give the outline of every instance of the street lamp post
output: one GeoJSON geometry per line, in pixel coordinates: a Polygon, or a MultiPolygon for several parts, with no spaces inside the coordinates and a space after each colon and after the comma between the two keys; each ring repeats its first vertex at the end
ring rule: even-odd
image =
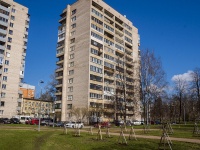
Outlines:
{"type": "Polygon", "coordinates": [[[40,133],[40,129],[41,117],[40,119],[41,111],[41,100],[42,92],[42,88],[40,84],[43,84],[45,82],[41,80],[40,81],[38,84],[41,89],[40,94],[40,106],[38,115],[39,121],[38,126],[38,130],[40,133]]]}

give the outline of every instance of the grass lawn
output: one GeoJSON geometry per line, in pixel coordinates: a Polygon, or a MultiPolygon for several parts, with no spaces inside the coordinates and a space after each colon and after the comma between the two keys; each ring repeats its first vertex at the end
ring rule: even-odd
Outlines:
{"type": "MultiPolygon", "coordinates": [[[[142,139],[138,139],[137,141],[133,140],[129,140],[126,138],[129,145],[118,144],[118,136],[112,136],[111,138],[107,138],[103,134],[103,140],[96,140],[97,134],[91,135],[81,132],[81,137],[77,137],[73,136],[74,132],[74,129],[69,129],[67,135],[63,134],[63,129],[58,128],[52,129],[54,128],[42,127],[40,132],[34,130],[37,126],[31,126],[21,125],[23,126],[15,125],[9,126],[0,126],[0,149],[3,150],[19,150],[17,149],[24,150],[61,150],[59,149],[66,150],[153,150],[158,149],[159,140],[142,139]],[[18,128],[22,126],[24,128],[18,128]]],[[[173,142],[172,149],[175,150],[200,150],[200,144],[196,144],[180,142],[173,142]]]]}

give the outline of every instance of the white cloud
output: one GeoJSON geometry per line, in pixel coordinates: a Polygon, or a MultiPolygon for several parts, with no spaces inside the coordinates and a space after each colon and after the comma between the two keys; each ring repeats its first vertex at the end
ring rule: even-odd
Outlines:
{"type": "Polygon", "coordinates": [[[190,70],[187,72],[182,74],[176,75],[173,76],[171,80],[174,81],[179,78],[180,79],[182,79],[186,81],[192,81],[191,73],[194,72],[190,70]]]}

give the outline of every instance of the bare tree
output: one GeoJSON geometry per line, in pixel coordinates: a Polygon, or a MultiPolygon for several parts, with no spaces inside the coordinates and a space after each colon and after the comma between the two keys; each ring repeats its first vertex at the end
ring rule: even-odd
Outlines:
{"type": "Polygon", "coordinates": [[[146,123],[148,123],[149,115],[149,104],[156,99],[162,96],[162,94],[166,88],[167,87],[166,76],[166,75],[162,67],[162,64],[160,58],[157,58],[154,53],[148,50],[146,50],[141,52],[141,81],[142,93],[141,91],[142,96],[142,100],[144,111],[144,118],[146,123]]]}
{"type": "Polygon", "coordinates": [[[174,88],[177,94],[177,96],[179,100],[179,123],[181,122],[182,112],[182,108],[183,98],[185,95],[188,88],[188,82],[185,80],[187,79],[185,79],[179,75],[177,75],[174,79],[174,88]]]}
{"type": "Polygon", "coordinates": [[[89,116],[89,111],[87,107],[80,107],[82,108],[76,107],[72,107],[71,111],[70,111],[72,115],[73,116],[74,116],[76,121],[80,121],[83,122],[83,120],[88,118],[89,116]]]}
{"type": "Polygon", "coordinates": [[[192,93],[194,96],[194,98],[197,102],[197,106],[196,104],[197,108],[197,112],[199,116],[200,114],[200,68],[196,68],[192,71],[194,72],[191,72],[192,81],[191,82],[191,88],[193,93],[192,93]]]}
{"type": "Polygon", "coordinates": [[[45,89],[45,90],[42,94],[40,98],[44,100],[53,100],[51,101],[55,100],[56,86],[58,84],[59,84],[55,78],[55,73],[50,75],[50,80],[46,85],[44,89],[45,89]]]}

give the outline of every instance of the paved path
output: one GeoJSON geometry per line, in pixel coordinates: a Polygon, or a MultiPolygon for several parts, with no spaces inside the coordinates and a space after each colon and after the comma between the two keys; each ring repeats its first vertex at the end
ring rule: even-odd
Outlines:
{"type": "MultiPolygon", "coordinates": [[[[172,142],[175,141],[184,142],[195,143],[200,144],[200,140],[198,139],[180,138],[170,137],[170,139],[172,142]]],[[[139,138],[152,139],[160,140],[161,138],[161,136],[153,136],[146,134],[148,135],[136,135],[136,138],[139,138]]],[[[119,133],[111,133],[110,131],[110,135],[120,136],[119,135],[121,134],[119,133]]],[[[130,135],[128,134],[123,134],[128,137],[130,135]]],[[[86,130],[81,130],[84,132],[89,132],[86,130]]],[[[103,135],[107,133],[103,132],[102,132],[103,135]]],[[[92,133],[97,134],[97,132],[94,132],[92,133]]]]}

